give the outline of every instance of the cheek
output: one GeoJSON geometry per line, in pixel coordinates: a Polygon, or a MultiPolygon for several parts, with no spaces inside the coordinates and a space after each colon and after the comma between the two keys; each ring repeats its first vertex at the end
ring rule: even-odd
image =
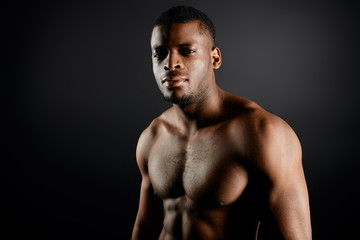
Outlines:
{"type": "Polygon", "coordinates": [[[159,77],[160,77],[161,73],[161,68],[159,64],[153,62],[153,66],[152,70],[153,68],[153,73],[156,79],[157,81],[159,77]]]}
{"type": "Polygon", "coordinates": [[[190,73],[195,76],[195,75],[200,77],[206,75],[209,70],[209,65],[211,65],[211,62],[208,60],[207,60],[200,59],[195,61],[191,65],[190,73]]]}

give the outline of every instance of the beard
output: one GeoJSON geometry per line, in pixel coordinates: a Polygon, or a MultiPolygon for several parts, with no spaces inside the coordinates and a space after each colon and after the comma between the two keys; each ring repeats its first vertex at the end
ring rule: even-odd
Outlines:
{"type": "Polygon", "coordinates": [[[191,95],[189,96],[183,96],[179,98],[175,97],[174,94],[169,95],[171,96],[165,96],[163,95],[164,100],[177,105],[182,106],[186,106],[194,102],[195,97],[191,95]]]}
{"type": "Polygon", "coordinates": [[[173,90],[172,94],[165,96],[163,93],[163,98],[167,101],[174,104],[181,106],[179,107],[184,107],[188,105],[200,102],[205,98],[208,92],[208,85],[207,87],[206,82],[203,78],[203,81],[201,81],[197,91],[196,92],[191,90],[187,93],[182,95],[183,96],[177,97],[176,94],[173,92],[177,90],[173,90]]]}
{"type": "MultiPolygon", "coordinates": [[[[189,85],[185,86],[184,92],[181,96],[177,96],[176,92],[176,88],[172,89],[172,91],[169,95],[166,90],[162,90],[163,86],[159,84],[159,89],[163,96],[164,100],[169,102],[181,106],[179,107],[184,107],[191,104],[198,103],[204,100],[208,94],[209,88],[209,84],[210,74],[212,70],[212,66],[209,62],[209,64],[207,67],[207,71],[205,71],[202,77],[199,81],[199,85],[194,89],[189,85]],[[186,90],[187,87],[187,92],[186,90]]],[[[160,83],[160,81],[157,82],[160,83]]]]}

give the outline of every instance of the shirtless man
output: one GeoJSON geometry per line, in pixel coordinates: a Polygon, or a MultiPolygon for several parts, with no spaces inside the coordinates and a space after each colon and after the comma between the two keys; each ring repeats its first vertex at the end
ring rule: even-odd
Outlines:
{"type": "Polygon", "coordinates": [[[165,99],[173,103],[172,107],[155,119],[141,135],[137,147],[137,162],[142,175],[139,209],[133,231],[132,239],[158,239],[162,240],[191,239],[217,240],[226,239],[257,239],[259,234],[267,239],[294,239],[304,240],[311,239],[311,230],[308,194],[301,161],[301,148],[298,138],[290,127],[281,119],[267,112],[252,101],[233,95],[221,89],[216,85],[214,71],[221,66],[220,48],[214,47],[214,26],[206,15],[191,7],[174,7],[159,16],[153,28],[151,40],[153,72],[159,88],[165,99]]]}

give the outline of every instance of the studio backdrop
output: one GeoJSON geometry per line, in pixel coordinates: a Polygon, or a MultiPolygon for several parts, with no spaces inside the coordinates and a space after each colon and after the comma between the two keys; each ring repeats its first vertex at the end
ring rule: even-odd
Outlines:
{"type": "Polygon", "coordinates": [[[216,29],[216,44],[222,50],[223,64],[216,72],[217,83],[223,89],[252,100],[289,123],[298,135],[303,147],[303,163],[309,190],[314,239],[354,239],[357,235],[359,204],[359,150],[359,97],[358,92],[359,68],[358,4],[350,1],[165,1],[17,1],[4,5],[3,12],[7,12],[4,50],[5,64],[4,71],[5,102],[2,168],[2,198],[5,202],[2,208],[3,233],[9,239],[129,239],[137,211],[141,177],[135,159],[135,151],[138,137],[154,118],[170,106],[162,98],[152,75],[150,37],[153,22],[161,12],[174,5],[191,5],[205,12],[214,22],[216,29]]]}

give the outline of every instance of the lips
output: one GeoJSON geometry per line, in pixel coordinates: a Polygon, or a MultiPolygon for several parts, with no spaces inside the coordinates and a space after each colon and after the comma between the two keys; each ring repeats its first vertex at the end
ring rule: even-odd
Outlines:
{"type": "Polygon", "coordinates": [[[165,87],[170,88],[180,87],[186,80],[186,78],[166,78],[162,81],[165,86],[165,87]]]}

